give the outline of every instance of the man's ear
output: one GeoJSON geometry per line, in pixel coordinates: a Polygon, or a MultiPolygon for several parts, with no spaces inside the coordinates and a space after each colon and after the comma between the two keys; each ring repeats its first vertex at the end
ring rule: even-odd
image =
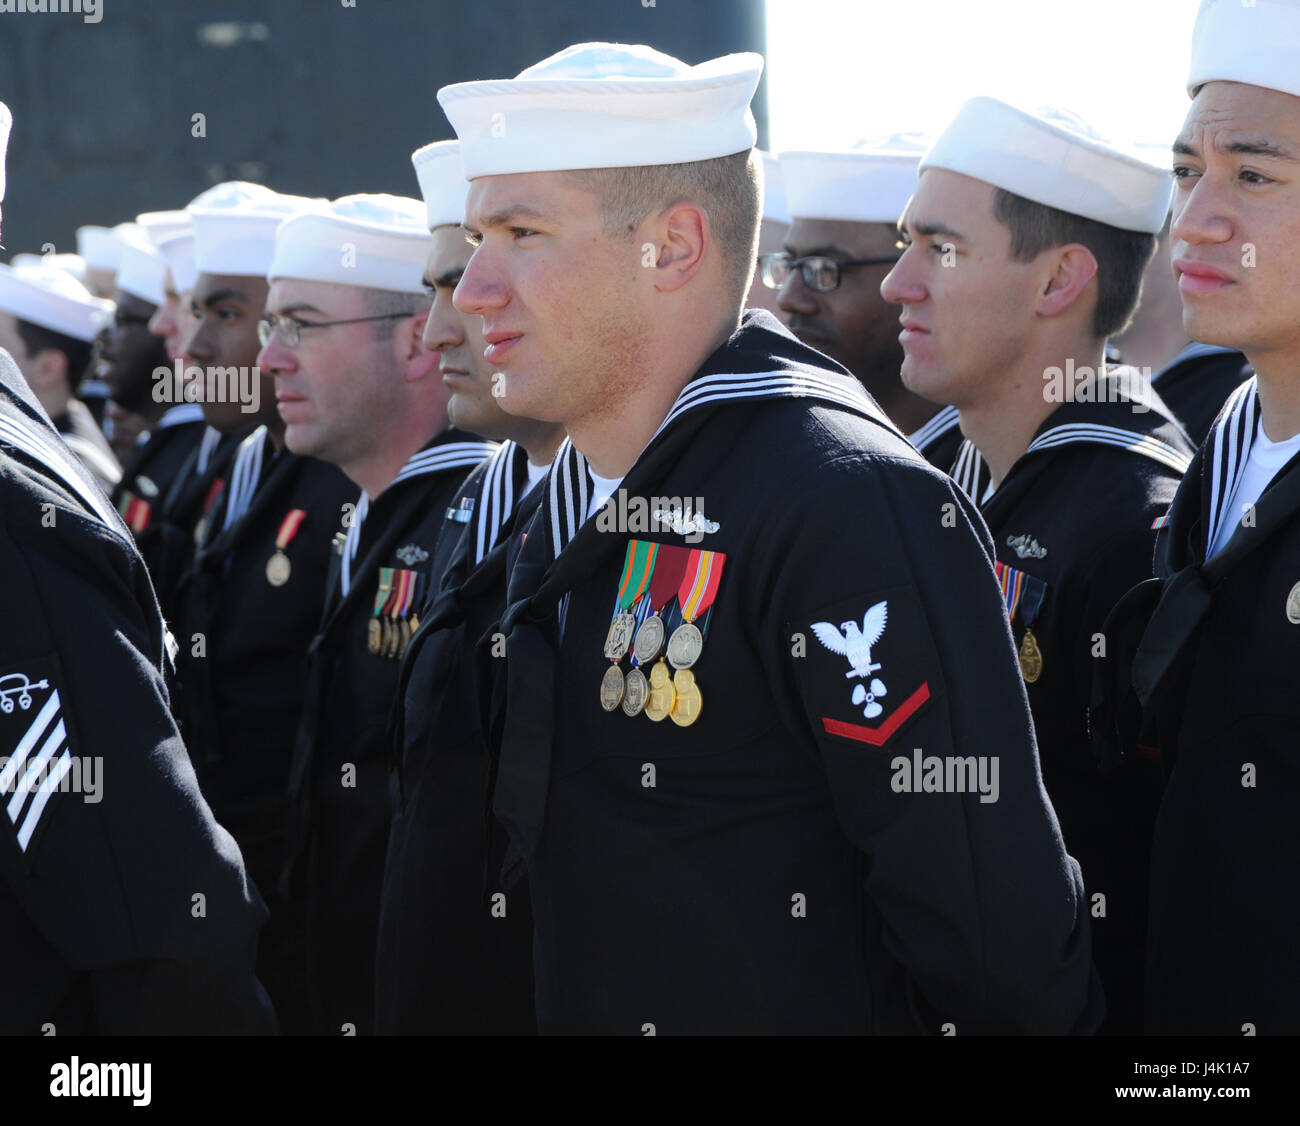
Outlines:
{"type": "Polygon", "coordinates": [[[45,348],[32,357],[29,366],[32,374],[28,380],[33,389],[52,390],[63,387],[70,391],[67,378],[68,364],[66,355],[60,350],[53,348],[45,348]]]}
{"type": "Polygon", "coordinates": [[[1036,311],[1043,316],[1057,316],[1070,309],[1081,297],[1097,274],[1098,264],[1092,252],[1085,246],[1075,243],[1056,248],[1052,252],[1049,261],[1050,272],[1038,299],[1036,311]]]}
{"type": "Polygon", "coordinates": [[[674,292],[692,279],[702,267],[706,252],[713,240],[708,214],[700,205],[685,200],[664,210],[653,223],[650,239],[640,245],[641,265],[655,271],[654,286],[661,292],[674,292]]]}
{"type": "Polygon", "coordinates": [[[430,313],[426,310],[400,322],[394,337],[394,345],[399,366],[406,382],[417,382],[428,377],[437,370],[440,354],[425,347],[423,340],[424,329],[430,313]]]}

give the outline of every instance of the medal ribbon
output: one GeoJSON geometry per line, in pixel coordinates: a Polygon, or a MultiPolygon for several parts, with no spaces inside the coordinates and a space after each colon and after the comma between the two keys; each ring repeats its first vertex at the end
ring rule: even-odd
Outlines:
{"type": "Polygon", "coordinates": [[[649,602],[652,609],[662,612],[677,592],[682,582],[690,554],[689,550],[672,544],[660,544],[649,590],[649,602]]]}
{"type": "Polygon", "coordinates": [[[412,601],[415,587],[416,572],[408,570],[400,570],[396,572],[397,578],[397,586],[394,596],[391,616],[396,620],[404,619],[407,615],[412,601]]]}
{"type": "Polygon", "coordinates": [[[1026,627],[1034,621],[1043,601],[1047,586],[1046,582],[1016,569],[1000,561],[995,561],[994,567],[1010,622],[1014,623],[1018,609],[1026,627]]]}
{"type": "Polygon", "coordinates": [[[691,622],[710,608],[716,595],[726,557],[724,553],[697,549],[689,549],[689,557],[685,567],[683,578],[678,588],[678,596],[684,622],[691,622]]]}
{"type": "Polygon", "coordinates": [[[209,516],[218,497],[225,487],[225,479],[217,476],[211,483],[204,501],[203,508],[203,516],[209,516]]]}
{"type": "Polygon", "coordinates": [[[372,613],[375,618],[382,616],[385,607],[391,594],[394,574],[394,569],[381,567],[379,571],[379,585],[372,613]]]}
{"type": "Polygon", "coordinates": [[[629,540],[624,568],[619,588],[618,603],[621,610],[628,611],[640,599],[649,584],[659,550],[660,544],[645,541],[629,540]]]}
{"type": "Polygon", "coordinates": [[[278,551],[282,552],[297,534],[306,515],[306,510],[300,509],[294,509],[287,514],[282,523],[276,538],[275,546],[278,551]]]}

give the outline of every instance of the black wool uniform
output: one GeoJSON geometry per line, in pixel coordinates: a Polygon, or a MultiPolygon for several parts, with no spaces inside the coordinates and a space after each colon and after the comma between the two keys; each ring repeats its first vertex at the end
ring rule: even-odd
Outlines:
{"type": "Polygon", "coordinates": [[[137,538],[151,525],[169,488],[194,450],[198,447],[207,428],[199,404],[182,404],[168,409],[135,449],[123,469],[120,481],[111,494],[112,502],[137,538]]]}
{"type": "Polygon", "coordinates": [[[420,605],[440,580],[454,541],[442,542],[446,514],[468,472],[491,454],[495,446],[449,427],[409,459],[392,484],[372,500],[351,486],[356,512],[333,557],[322,615],[308,650],[307,683],[290,778],[295,811],[295,844],[306,842],[298,882],[306,899],[308,962],[315,1032],[336,1035],[346,1026],[359,1035],[373,1030],[375,936],[382,872],[391,815],[388,780],[391,753],[386,731],[396,692],[401,656],[407,647],[420,605]]]}
{"type": "Polygon", "coordinates": [[[1071,1032],[1094,1028],[1100,1008],[1078,868],[1067,856],[1039,777],[1031,721],[992,567],[992,548],[978,515],[949,479],[923,461],[846,371],[794,339],[766,312],[747,310],[742,327],[696,371],[608,508],[585,521],[592,494],[584,459],[566,442],[510,575],[504,661],[481,655],[492,745],[501,747],[494,805],[528,874],[534,915],[538,1023],[541,1033],[892,1033],[1071,1032]],[[640,585],[624,565],[648,560],[647,544],[679,593],[660,602],[669,634],[685,616],[704,643],[673,642],[678,672],[647,658],[654,692],[641,714],[627,714],[602,688],[632,673],[628,656],[605,656],[620,598],[640,585]]]}
{"type": "Polygon", "coordinates": [[[908,441],[931,464],[952,476],[971,499],[977,501],[986,492],[990,479],[989,470],[978,451],[971,443],[965,441],[959,423],[958,410],[952,406],[944,406],[927,423],[908,436],[908,441]]]}
{"type": "Polygon", "coordinates": [[[1081,865],[1091,913],[1094,957],[1106,994],[1107,1014],[1102,1033],[1141,1033],[1142,970],[1147,900],[1146,873],[1160,786],[1159,764],[1130,747],[1115,761],[1099,762],[1092,752],[1088,730],[1094,661],[1106,655],[1104,621],[1126,591],[1151,573],[1157,521],[1166,511],[1193,451],[1169,409],[1147,389],[1135,403],[1121,373],[1110,371],[1092,384],[1091,401],[1065,402],[1043,421],[1028,447],[980,507],[995,543],[999,574],[1035,722],[1044,783],[1056,811],[1067,848],[1081,865]]]}
{"type": "Polygon", "coordinates": [[[1193,342],[1187,345],[1165,366],[1151,376],[1152,385],[1187,432],[1194,446],[1199,447],[1203,444],[1215,419],[1234,390],[1254,374],[1243,353],[1221,347],[1193,342]]]}
{"type": "MultiPolygon", "coordinates": [[[[1234,491],[1260,416],[1253,377],[1233,395],[1187,472],[1157,543],[1157,578],[1147,585],[1160,600],[1137,653],[1131,678],[1145,707],[1143,737],[1159,748],[1167,780],[1156,826],[1152,858],[1147,983],[1147,1032],[1162,1035],[1300,1034],[1300,978],[1295,971],[1295,940],[1300,928],[1300,901],[1290,892],[1300,860],[1300,768],[1297,763],[1300,700],[1295,689],[1295,669],[1300,666],[1300,456],[1282,465],[1251,509],[1243,513],[1234,491]],[[1225,521],[1238,526],[1207,563],[1206,548],[1225,521]]],[[[1131,593],[1150,605],[1141,586],[1131,593]]]]}
{"type": "Polygon", "coordinates": [[[536,1032],[532,969],[532,917],[525,882],[505,894],[499,882],[507,838],[490,814],[492,768],[474,696],[473,645],[504,612],[508,551],[541,502],[541,484],[528,491],[527,457],[518,445],[507,441],[493,458],[469,477],[447,515],[460,533],[438,596],[426,612],[404,660],[394,730],[394,809],[381,895],[376,965],[376,1031],[381,1034],[462,1035],[526,1035],[536,1032]]]}
{"type": "Polygon", "coordinates": [[[66,410],[52,420],[62,439],[88,469],[107,496],[120,481],[122,470],[105,436],[86,405],[74,398],[69,400],[66,410]]]}
{"type": "Polygon", "coordinates": [[[306,1025],[300,904],[285,901],[277,892],[291,838],[291,808],[287,787],[294,740],[306,687],[306,654],[320,619],[335,534],[356,498],[355,486],[333,465],[277,449],[262,426],[240,444],[227,482],[208,519],[204,539],[177,588],[178,686],[176,713],[206,796],[217,816],[239,843],[252,876],[273,912],[259,951],[258,971],[278,1009],[285,1032],[301,1032],[306,1025]]]}
{"type": "Polygon", "coordinates": [[[0,1035],[273,1033],[275,1016],[252,971],[257,937],[267,911],[248,881],[238,848],[204,801],[169,711],[164,671],[167,638],[148,577],[128,532],[92,478],[58,439],[8,355],[0,352],[0,586],[4,625],[0,638],[0,954],[10,971],[0,1006],[0,1035]]]}
{"type": "Polygon", "coordinates": [[[136,535],[137,546],[148,567],[166,620],[174,620],[176,586],[189,566],[206,526],[205,521],[223,490],[235,452],[247,432],[225,435],[209,427],[190,452],[152,512],[148,525],[136,535]]]}

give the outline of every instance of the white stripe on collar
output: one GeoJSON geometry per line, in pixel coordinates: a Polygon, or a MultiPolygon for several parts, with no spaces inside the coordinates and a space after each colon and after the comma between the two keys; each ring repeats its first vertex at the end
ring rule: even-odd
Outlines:
{"type": "Polygon", "coordinates": [[[161,430],[194,422],[202,422],[204,417],[201,405],[196,403],[184,403],[169,408],[160,418],[153,429],[161,430]]]}
{"type": "Polygon", "coordinates": [[[478,511],[475,515],[475,566],[479,565],[497,543],[502,530],[527,488],[517,486],[516,481],[526,469],[527,454],[515,441],[506,441],[494,454],[486,470],[480,495],[478,511]]]}
{"type": "Polygon", "coordinates": [[[1102,444],[1124,449],[1147,457],[1180,473],[1184,473],[1190,464],[1190,456],[1165,442],[1151,435],[1107,425],[1076,423],[1052,427],[1037,437],[1026,449],[1026,453],[1073,444],[1102,444]]]}
{"type": "Polygon", "coordinates": [[[206,473],[212,456],[220,442],[223,436],[221,432],[212,427],[208,427],[205,431],[201,440],[195,466],[195,472],[201,475],[206,473]]]}
{"type": "Polygon", "coordinates": [[[1153,386],[1169,372],[1186,362],[1208,356],[1233,353],[1234,349],[1213,345],[1204,344],[1193,341],[1184,346],[1172,359],[1150,377],[1153,386]]]}
{"type": "MultiPolygon", "coordinates": [[[[498,444],[483,441],[447,443],[418,451],[408,459],[389,487],[405,480],[461,468],[473,468],[498,451],[498,444]]],[[[340,592],[346,598],[353,583],[352,569],[358,555],[362,525],[372,504],[368,494],[363,490],[360,495],[344,542],[340,572],[340,592]]]]}
{"type": "Polygon", "coordinates": [[[1207,553],[1215,542],[1228,505],[1235,492],[1247,465],[1250,448],[1256,432],[1259,411],[1257,378],[1253,376],[1238,387],[1229,398],[1214,427],[1209,444],[1211,455],[1211,488],[1205,546],[1207,553]]]}
{"type": "Polygon", "coordinates": [[[907,437],[910,444],[923,454],[927,446],[949,432],[959,424],[957,407],[945,406],[923,425],[907,437]]]}
{"type": "Polygon", "coordinates": [[[116,511],[98,486],[86,480],[83,476],[87,471],[76,464],[66,446],[52,431],[48,436],[33,425],[26,426],[0,413],[0,439],[14,446],[38,463],[43,465],[83,501],[86,506],[105,524],[129,542],[130,536],[116,511]]]}
{"type": "Polygon", "coordinates": [[[270,435],[265,425],[259,427],[242,441],[236,453],[227,489],[227,498],[221,531],[225,532],[247,511],[255,494],[260,479],[265,447],[270,435]]]}
{"type": "MultiPolygon", "coordinates": [[[[860,387],[855,391],[828,373],[771,372],[751,374],[720,374],[696,379],[685,385],[646,448],[677,419],[687,412],[713,403],[780,398],[810,398],[855,410],[879,422],[894,433],[902,435],[860,387]]],[[[552,551],[557,559],[585,522],[591,499],[592,481],[586,460],[567,437],[557,453],[548,486],[548,509],[552,551]]]]}
{"type": "Polygon", "coordinates": [[[961,490],[977,505],[981,505],[991,493],[991,487],[986,489],[984,497],[976,496],[980,480],[985,464],[981,454],[970,439],[963,439],[949,474],[961,490]]]}

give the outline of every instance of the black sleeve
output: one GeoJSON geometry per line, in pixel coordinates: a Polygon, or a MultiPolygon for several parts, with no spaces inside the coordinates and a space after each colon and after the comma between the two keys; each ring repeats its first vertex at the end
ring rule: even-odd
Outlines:
{"type": "Polygon", "coordinates": [[[881,918],[885,943],[907,974],[932,1032],[951,1022],[957,1035],[981,1032],[1036,1034],[1091,1031],[1100,1014],[1081,876],[1063,844],[1056,818],[1042,785],[1031,718],[991,560],[991,543],[982,520],[950,480],[909,462],[842,460],[823,467],[803,490],[829,518],[808,520],[806,507],[786,505],[787,516],[773,519],[773,596],[768,627],[774,695],[789,705],[821,757],[842,830],[870,860],[865,891],[881,918]],[[928,788],[924,775],[933,761],[966,781],[966,792],[928,788]],[[837,652],[845,633],[860,633],[873,642],[868,655],[837,652]]]}
{"type": "Polygon", "coordinates": [[[3,479],[5,506],[0,521],[0,597],[5,625],[0,634],[0,809],[0,872],[37,960],[60,965],[88,996],[95,1031],[116,1034],[247,1033],[275,1031],[275,1018],[253,971],[257,934],[266,914],[232,838],[212,819],[168,710],[157,608],[138,554],[115,533],[67,504],[43,503],[40,492],[20,489],[3,479]]]}

